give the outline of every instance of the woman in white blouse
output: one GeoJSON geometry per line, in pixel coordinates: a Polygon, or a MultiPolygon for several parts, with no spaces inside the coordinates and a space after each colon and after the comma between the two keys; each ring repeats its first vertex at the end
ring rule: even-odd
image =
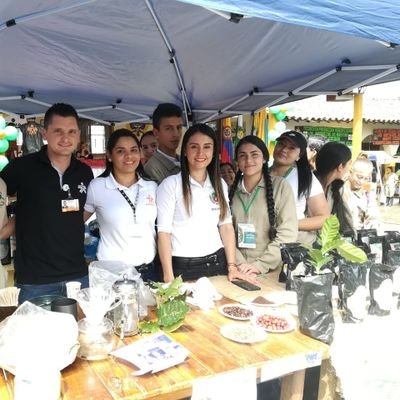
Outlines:
{"type": "Polygon", "coordinates": [[[224,181],[220,178],[218,155],[218,144],[216,135],[212,128],[204,124],[198,124],[189,128],[183,137],[181,161],[181,172],[165,179],[160,185],[157,192],[158,224],[158,248],[165,282],[169,282],[179,275],[185,280],[195,280],[203,276],[226,275],[229,269],[235,271],[229,277],[242,277],[236,267],[235,256],[235,237],[228,200],[227,187],[224,181]]]}
{"type": "Polygon", "coordinates": [[[301,133],[296,131],[286,131],[278,139],[273,154],[273,164],[271,170],[271,175],[284,177],[292,188],[296,203],[296,208],[298,220],[298,234],[297,241],[303,243],[312,243],[316,238],[316,233],[322,226],[325,220],[330,214],[327,202],[321,185],[312,172],[307,157],[307,141],[301,133]]]}
{"type": "Polygon", "coordinates": [[[144,280],[159,281],[159,267],[153,262],[156,255],[156,242],[155,221],[157,216],[156,199],[156,183],[146,179],[140,159],[140,143],[134,134],[126,129],[117,129],[110,137],[107,146],[107,160],[105,172],[99,177],[91,181],[88,190],[84,214],[85,221],[95,212],[99,226],[100,234],[100,240],[97,255],[99,261],[120,261],[129,265],[134,265],[144,280]]]}

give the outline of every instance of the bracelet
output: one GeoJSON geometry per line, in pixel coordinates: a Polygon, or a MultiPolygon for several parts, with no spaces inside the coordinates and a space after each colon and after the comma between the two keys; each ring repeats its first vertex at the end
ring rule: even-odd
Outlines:
{"type": "Polygon", "coordinates": [[[235,267],[236,269],[237,265],[237,264],[232,262],[231,263],[227,263],[227,267],[229,268],[230,267],[235,267]]]}

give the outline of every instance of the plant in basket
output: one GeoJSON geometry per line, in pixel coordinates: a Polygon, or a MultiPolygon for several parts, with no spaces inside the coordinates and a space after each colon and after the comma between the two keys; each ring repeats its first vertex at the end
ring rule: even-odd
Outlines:
{"type": "Polygon", "coordinates": [[[167,332],[172,332],[179,328],[183,323],[189,308],[185,301],[186,297],[186,292],[182,292],[181,287],[183,282],[181,276],[179,276],[170,283],[163,283],[151,282],[151,286],[157,303],[157,321],[144,321],[140,323],[140,330],[145,333],[155,332],[161,329],[167,332]]]}
{"type": "Polygon", "coordinates": [[[341,238],[339,231],[340,225],[336,216],[332,215],[325,222],[321,230],[318,241],[313,247],[307,245],[307,254],[303,261],[292,273],[293,277],[294,288],[297,293],[298,301],[298,311],[300,323],[300,329],[303,333],[329,344],[333,341],[334,323],[332,301],[332,286],[335,274],[335,264],[338,259],[344,259],[348,261],[361,263],[367,261],[367,257],[363,251],[354,245],[341,238]]]}

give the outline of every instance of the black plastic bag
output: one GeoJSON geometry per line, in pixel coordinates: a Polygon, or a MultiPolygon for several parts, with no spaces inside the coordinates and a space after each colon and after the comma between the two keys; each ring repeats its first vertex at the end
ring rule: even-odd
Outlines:
{"type": "Polygon", "coordinates": [[[398,295],[400,301],[400,251],[393,250],[389,250],[386,255],[387,261],[387,265],[394,267],[395,267],[395,269],[393,273],[393,294],[398,295]]]}
{"type": "Polygon", "coordinates": [[[369,262],[361,263],[353,263],[343,259],[339,259],[339,280],[338,289],[340,302],[339,307],[343,310],[342,317],[343,322],[361,322],[365,317],[367,313],[367,297],[368,293],[366,285],[366,279],[369,266],[369,262]]]}
{"type": "Polygon", "coordinates": [[[300,324],[300,331],[304,334],[328,344],[331,344],[333,339],[335,324],[333,316],[332,297],[332,291],[333,273],[325,273],[311,276],[293,276],[294,288],[297,294],[298,304],[298,312],[300,324]]]}
{"type": "Polygon", "coordinates": [[[376,315],[380,316],[389,315],[391,310],[393,299],[393,275],[396,268],[385,264],[373,264],[370,269],[369,277],[370,297],[370,304],[368,313],[372,315],[376,315]]]}
{"type": "Polygon", "coordinates": [[[369,245],[371,236],[372,237],[376,237],[377,235],[377,230],[375,229],[359,229],[361,230],[357,230],[357,245],[362,247],[363,243],[369,245]]]}
{"type": "Polygon", "coordinates": [[[281,243],[280,248],[282,261],[282,265],[281,272],[279,276],[279,282],[286,282],[286,290],[292,290],[293,288],[291,273],[298,265],[299,263],[304,261],[308,254],[308,250],[299,243],[281,243]]]}
{"type": "Polygon", "coordinates": [[[383,236],[376,236],[374,237],[370,237],[369,244],[369,254],[374,254],[375,256],[375,262],[378,263],[382,263],[383,261],[383,236]]]}
{"type": "Polygon", "coordinates": [[[384,232],[383,241],[383,252],[382,263],[387,264],[388,262],[387,255],[389,250],[400,250],[400,233],[396,231],[386,231],[384,232]]]}

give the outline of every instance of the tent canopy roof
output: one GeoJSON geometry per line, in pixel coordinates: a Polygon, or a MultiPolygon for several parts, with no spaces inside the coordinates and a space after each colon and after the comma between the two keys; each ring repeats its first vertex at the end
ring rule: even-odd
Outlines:
{"type": "Polygon", "coordinates": [[[400,15],[400,6],[386,0],[329,1],[331,8],[321,1],[307,1],[295,6],[292,2],[248,1],[105,0],[3,0],[0,5],[0,42],[2,46],[0,86],[0,110],[12,114],[29,116],[42,115],[49,105],[59,101],[70,103],[78,109],[81,116],[104,122],[146,122],[159,102],[171,102],[182,106],[195,121],[205,121],[231,115],[256,111],[266,106],[292,101],[322,93],[347,93],[360,86],[400,79],[400,49],[400,32],[393,28],[400,15]]]}

